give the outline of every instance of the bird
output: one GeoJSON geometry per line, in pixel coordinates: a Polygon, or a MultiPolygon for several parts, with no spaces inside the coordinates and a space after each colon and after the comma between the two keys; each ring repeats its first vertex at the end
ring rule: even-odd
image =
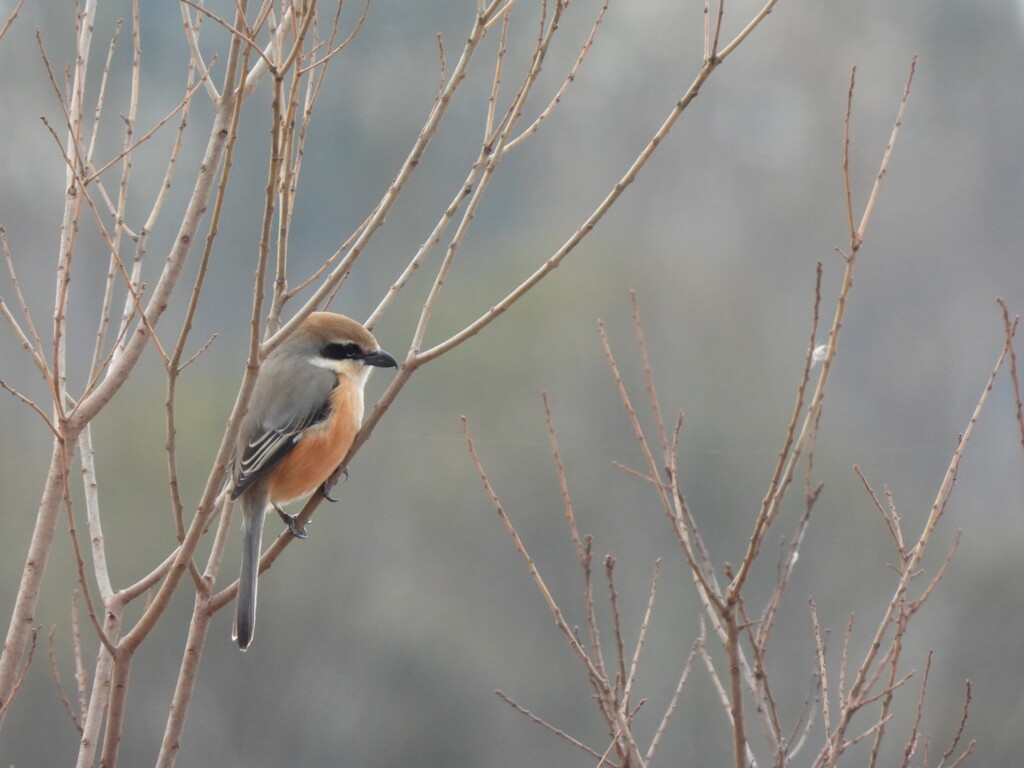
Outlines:
{"type": "Polygon", "coordinates": [[[373,335],[363,325],[345,316],[328,312],[313,312],[266,358],[258,372],[248,410],[239,432],[234,455],[231,498],[238,501],[242,511],[243,549],[232,638],[244,652],[253,640],[261,542],[265,512],[274,507],[293,535],[305,539],[306,533],[296,528],[294,518],[283,511],[281,505],[319,489],[330,499],[327,481],[343,462],[363,421],[365,383],[374,367],[398,367],[396,359],[381,349],[373,335]]]}

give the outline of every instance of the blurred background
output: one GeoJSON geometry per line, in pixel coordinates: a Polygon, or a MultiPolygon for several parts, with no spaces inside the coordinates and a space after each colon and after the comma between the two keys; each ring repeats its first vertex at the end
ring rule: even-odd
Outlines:
{"type": "MultiPolygon", "coordinates": [[[[841,167],[843,119],[851,68],[857,66],[850,156],[858,211],[873,181],[914,55],[918,68],[901,135],[863,248],[822,422],[814,476],[825,483],[767,660],[783,715],[794,720],[817,670],[807,599],[814,597],[835,654],[850,614],[857,616],[852,654],[864,653],[895,583],[893,542],[852,469],[857,464],[879,492],[889,486],[909,537],[916,537],[1004,340],[997,297],[1024,311],[1024,13],[1010,2],[780,3],[762,27],[715,73],[635,184],[561,267],[486,331],[417,373],[354,461],[337,505],[321,505],[307,541],[294,543],[262,578],[255,645],[242,655],[230,640],[230,609],[216,616],[181,746],[179,766],[592,766],[595,760],[528,721],[494,695],[495,688],[600,751],[608,739],[580,666],[560,635],[474,474],[458,424],[465,414],[493,484],[571,624],[584,622],[580,572],[566,528],[541,408],[542,390],[550,399],[580,528],[594,536],[595,554],[614,553],[627,646],[635,640],[655,558],[663,558],[660,589],[634,695],[647,700],[636,731],[651,738],[699,629],[700,614],[681,553],[649,487],[611,465],[642,462],[601,350],[595,322],[602,318],[638,407],[644,387],[630,319],[629,290],[637,294],[665,413],[686,412],[680,468],[689,504],[717,562],[739,563],[777,456],[807,348],[816,261],[824,262],[822,323],[831,318],[848,238],[841,167]]],[[[502,166],[458,255],[426,340],[438,344],[503,297],[566,240],[618,180],[694,78],[702,53],[703,3],[613,0],[592,50],[558,110],[502,166]]],[[[1024,627],[1024,463],[1009,376],[1002,372],[980,421],[925,566],[930,578],[962,528],[959,549],[941,584],[910,629],[903,668],[919,670],[935,650],[922,726],[939,756],[957,728],[966,678],[974,683],[967,737],[978,740],[973,766],[1019,766],[1022,752],[1024,627]]],[[[307,276],[364,220],[396,173],[436,96],[440,33],[450,71],[469,32],[476,3],[373,0],[364,28],[332,64],[305,149],[290,252],[293,284],[307,276]]],[[[64,182],[63,162],[41,114],[64,136],[63,121],[33,34],[37,27],[58,78],[74,57],[74,10],[28,2],[0,45],[5,111],[0,157],[0,220],[40,330],[49,328],[64,182]]],[[[235,168],[192,347],[219,336],[179,381],[179,442],[186,506],[197,502],[241,377],[266,171],[269,89],[263,84],[240,127],[235,168]]],[[[112,578],[122,586],[146,574],[175,544],[166,484],[163,370],[153,352],[94,427],[112,578]]],[[[344,286],[333,309],[365,319],[430,231],[478,152],[498,37],[491,35],[406,192],[344,286]]],[[[6,394],[0,401],[0,616],[10,615],[49,458],[51,434],[30,410],[6,394]]],[[[135,660],[121,765],[147,765],[157,754],[192,609],[187,584],[135,660]]],[[[41,649],[0,736],[0,764],[23,766],[68,765],[79,736],[65,714],[41,649]]],[[[188,56],[177,5],[143,3],[140,132],[165,116],[182,97],[188,56]]],[[[728,722],[699,669],[662,743],[659,762],[717,766],[731,761],[728,722]]],[[[108,257],[93,228],[82,228],[73,270],[72,390],[83,384],[108,257]]],[[[212,111],[198,93],[173,187],[151,240],[146,275],[157,276],[195,178],[212,111]]],[[[57,623],[55,654],[67,687],[74,688],[68,612],[76,578],[66,530],[57,538],[37,619],[44,632],[57,623]]],[[[526,109],[530,117],[545,107],[578,55],[600,3],[575,0],[526,109]]],[[[175,119],[136,154],[129,225],[142,226],[163,174],[175,119]]],[[[374,330],[384,349],[403,357],[441,248],[374,330]]],[[[131,58],[127,26],[112,60],[100,154],[111,158],[120,146],[131,58]]],[[[513,15],[505,82],[510,90],[526,66],[538,25],[538,3],[520,0],[513,15]]],[[[44,387],[10,332],[0,332],[0,377],[45,404],[44,387]]],[[[101,2],[90,72],[93,95],[116,21],[132,16],[129,2],[101,2]]],[[[730,0],[722,35],[731,40],[760,4],[730,0]]],[[[768,552],[748,600],[765,599],[773,585],[775,554],[768,552]]],[[[202,51],[219,54],[220,83],[227,36],[206,21],[202,51]]],[[[798,487],[769,541],[790,536],[802,493],[798,487]]],[[[173,342],[189,286],[184,284],[160,328],[173,342]]],[[[883,765],[901,761],[906,722],[895,724],[883,765]]],[[[233,580],[239,557],[232,540],[220,583],[233,580]]],[[[362,7],[349,0],[341,17],[349,30],[362,7]]],[[[378,397],[392,373],[373,377],[367,395],[378,397]]],[[[90,670],[96,644],[83,626],[90,670]]]]}

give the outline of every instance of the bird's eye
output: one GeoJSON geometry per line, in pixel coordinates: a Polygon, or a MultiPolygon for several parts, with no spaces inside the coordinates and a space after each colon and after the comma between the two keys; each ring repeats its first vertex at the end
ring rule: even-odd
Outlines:
{"type": "Polygon", "coordinates": [[[325,345],[321,350],[321,355],[326,358],[335,360],[356,359],[363,357],[363,352],[357,344],[351,343],[341,343],[333,342],[325,345]]]}

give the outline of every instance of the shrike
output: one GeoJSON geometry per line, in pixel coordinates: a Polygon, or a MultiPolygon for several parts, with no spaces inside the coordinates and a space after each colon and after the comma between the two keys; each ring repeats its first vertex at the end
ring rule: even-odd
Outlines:
{"type": "Polygon", "coordinates": [[[244,545],[233,635],[242,651],[253,641],[258,573],[264,516],[269,507],[275,508],[294,535],[305,536],[296,530],[293,517],[284,512],[281,505],[322,487],[343,460],[361,426],[364,408],[363,389],[372,367],[397,367],[396,359],[380,348],[372,334],[356,321],[336,313],[317,312],[310,315],[294,333],[269,354],[259,371],[247,415],[241,428],[235,453],[232,499],[238,499],[242,512],[244,545]]]}

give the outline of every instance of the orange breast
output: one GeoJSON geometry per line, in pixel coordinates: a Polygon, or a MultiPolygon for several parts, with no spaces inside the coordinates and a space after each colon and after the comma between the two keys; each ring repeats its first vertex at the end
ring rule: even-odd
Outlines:
{"type": "Polygon", "coordinates": [[[269,501],[274,504],[282,504],[310,493],[322,484],[339,465],[350,447],[361,424],[363,406],[361,389],[346,376],[339,376],[339,384],[331,393],[332,408],[329,419],[304,431],[295,446],[274,470],[267,485],[269,501]]]}

